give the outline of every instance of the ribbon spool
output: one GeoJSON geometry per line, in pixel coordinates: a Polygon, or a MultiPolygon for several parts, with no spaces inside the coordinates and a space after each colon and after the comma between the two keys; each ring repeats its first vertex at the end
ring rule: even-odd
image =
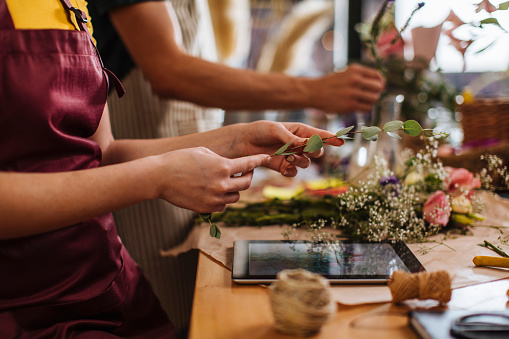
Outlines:
{"type": "Polygon", "coordinates": [[[270,286],[270,300],[273,313],[275,320],[275,327],[277,331],[288,335],[305,337],[315,334],[320,331],[322,326],[335,314],[336,308],[336,304],[333,299],[329,283],[324,277],[302,269],[284,270],[279,272],[277,276],[278,280],[270,286]]]}
{"type": "Polygon", "coordinates": [[[451,284],[452,280],[447,271],[423,272],[413,274],[400,271],[397,271],[392,274],[391,279],[388,283],[393,299],[392,302],[396,304],[405,300],[414,299],[424,300],[431,299],[436,300],[442,304],[448,303],[451,299],[452,293],[451,284]]]}

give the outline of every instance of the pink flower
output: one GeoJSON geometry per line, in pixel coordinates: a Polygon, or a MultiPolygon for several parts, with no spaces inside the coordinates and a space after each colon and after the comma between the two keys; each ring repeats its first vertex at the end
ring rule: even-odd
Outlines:
{"type": "Polygon", "coordinates": [[[395,29],[388,30],[380,34],[377,41],[377,47],[378,53],[381,57],[386,58],[390,55],[403,56],[404,46],[404,42],[399,33],[397,29],[393,28],[395,29]]]}
{"type": "Polygon", "coordinates": [[[446,182],[448,187],[447,189],[449,193],[469,192],[471,190],[475,188],[479,188],[481,185],[480,179],[475,177],[472,173],[464,168],[460,168],[458,169],[452,169],[446,182]]]}
{"type": "Polygon", "coordinates": [[[448,197],[445,192],[438,190],[429,196],[423,207],[423,219],[432,224],[436,224],[444,226],[448,223],[451,212],[451,208],[448,197]]]}

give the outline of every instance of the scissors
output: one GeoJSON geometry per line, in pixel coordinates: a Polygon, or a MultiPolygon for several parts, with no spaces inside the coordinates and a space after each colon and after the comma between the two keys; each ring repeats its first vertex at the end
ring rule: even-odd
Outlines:
{"type": "Polygon", "coordinates": [[[457,318],[451,325],[450,334],[457,338],[476,339],[505,339],[509,338],[509,313],[473,313],[475,314],[470,314],[457,318]]]}

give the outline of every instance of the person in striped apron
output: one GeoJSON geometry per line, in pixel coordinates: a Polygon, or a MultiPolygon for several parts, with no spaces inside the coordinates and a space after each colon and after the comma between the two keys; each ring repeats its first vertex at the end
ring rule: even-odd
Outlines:
{"type": "MultiPolygon", "coordinates": [[[[382,77],[377,71],[357,65],[319,78],[299,78],[281,74],[265,74],[243,69],[234,68],[218,63],[213,30],[208,6],[214,6],[214,1],[199,0],[146,1],[142,0],[89,0],[89,7],[95,27],[95,36],[105,64],[120,77],[129,95],[120,100],[111,94],[108,99],[114,136],[121,138],[154,138],[181,135],[215,129],[221,126],[223,119],[223,110],[244,110],[285,109],[313,107],[333,112],[369,111],[384,86],[382,77]]],[[[194,222],[195,213],[161,201],[150,201],[118,211],[114,215],[124,244],[143,269],[161,300],[163,306],[178,329],[185,330],[189,323],[197,259],[197,252],[191,252],[179,257],[161,257],[160,252],[178,245],[190,231],[194,222]]]]}

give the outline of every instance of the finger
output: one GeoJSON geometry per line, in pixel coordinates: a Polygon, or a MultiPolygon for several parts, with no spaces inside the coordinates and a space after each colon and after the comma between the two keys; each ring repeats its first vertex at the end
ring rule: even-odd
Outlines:
{"type": "Polygon", "coordinates": [[[384,78],[382,74],[377,70],[373,68],[360,65],[356,64],[357,65],[352,65],[352,68],[356,68],[359,72],[363,76],[371,78],[381,80],[379,81],[383,81],[384,78]]]}
{"type": "Polygon", "coordinates": [[[311,164],[311,160],[307,157],[309,156],[303,155],[294,154],[286,157],[286,161],[297,167],[303,168],[307,168],[311,164]]]}
{"type": "Polygon", "coordinates": [[[297,175],[298,171],[296,167],[290,164],[287,166],[282,168],[281,170],[281,174],[286,177],[294,177],[297,175]]]}
{"type": "Polygon", "coordinates": [[[205,213],[222,212],[226,207],[226,205],[224,204],[218,204],[213,206],[209,209],[211,210],[203,213],[205,213]]]}
{"type": "Polygon", "coordinates": [[[229,185],[228,190],[227,188],[227,193],[232,193],[242,191],[247,189],[250,187],[253,175],[253,171],[248,171],[250,172],[244,173],[240,176],[235,176],[230,178],[229,185]]]}
{"type": "Polygon", "coordinates": [[[238,202],[240,198],[240,193],[238,192],[233,192],[225,194],[223,201],[226,204],[232,204],[238,202]]]}
{"type": "Polygon", "coordinates": [[[262,165],[266,165],[269,155],[265,154],[257,154],[259,155],[248,156],[239,158],[231,159],[231,171],[230,175],[234,175],[240,173],[247,173],[262,165]]]}
{"type": "Polygon", "coordinates": [[[357,106],[356,110],[363,112],[371,112],[371,111],[373,108],[373,103],[369,103],[363,102],[359,101],[361,102],[358,102],[356,106],[357,106]]]}
{"type": "Polygon", "coordinates": [[[357,93],[354,94],[357,100],[358,101],[372,104],[376,102],[379,98],[380,96],[380,92],[369,92],[365,90],[361,89],[358,89],[357,93]]]}
{"type": "Polygon", "coordinates": [[[324,152],[324,149],[322,148],[319,150],[314,152],[306,153],[307,156],[313,158],[318,158],[322,156],[324,152]]]}

